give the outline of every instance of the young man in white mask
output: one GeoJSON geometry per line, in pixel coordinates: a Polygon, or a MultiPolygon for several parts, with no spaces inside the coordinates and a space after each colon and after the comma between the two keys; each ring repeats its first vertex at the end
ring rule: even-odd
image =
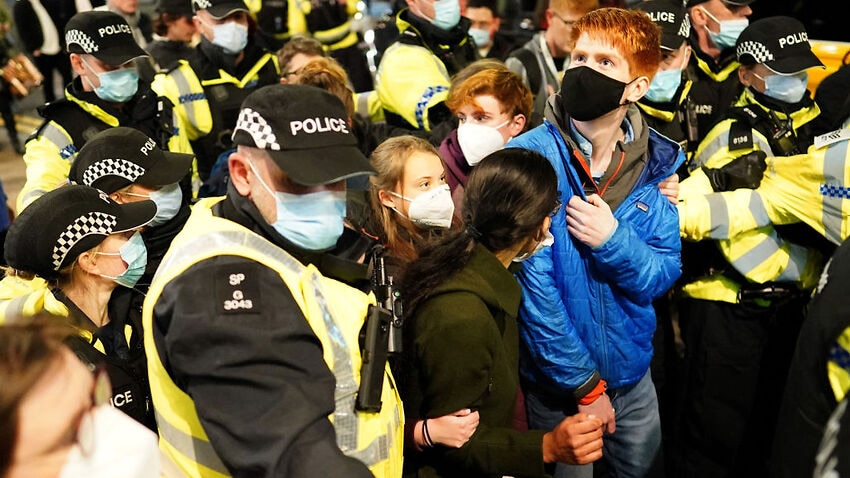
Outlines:
{"type": "Polygon", "coordinates": [[[170,246],[147,294],[143,310],[153,399],[158,414],[161,448],[184,476],[194,477],[227,475],[389,477],[401,475],[402,436],[401,405],[387,367],[378,367],[380,383],[373,384],[381,399],[380,411],[367,412],[357,406],[361,358],[358,336],[374,298],[342,282],[340,253],[352,230],[345,227],[345,178],[374,173],[348,128],[348,116],[340,99],[317,87],[275,84],[257,90],[244,101],[232,137],[238,149],[229,158],[230,183],[225,197],[206,198],[194,204],[189,220],[170,246]]]}
{"type": "Polygon", "coordinates": [[[156,76],[153,89],[163,92],[176,106],[175,111],[185,125],[186,133],[196,157],[193,187],[193,193],[197,194],[201,184],[208,179],[212,168],[219,156],[232,148],[229,138],[235,125],[240,105],[250,93],[263,86],[278,83],[280,71],[275,54],[258,44],[249,33],[249,10],[242,0],[193,0],[192,5],[195,15],[193,22],[202,38],[190,58],[165,74],[156,76]]]}
{"type": "MultiPolygon", "coordinates": [[[[690,375],[687,387],[683,444],[688,476],[719,476],[741,472],[747,476],[765,475],[769,449],[754,443],[770,443],[789,362],[811,289],[815,287],[824,260],[833,250],[812,228],[767,225],[723,240],[698,242],[710,255],[703,254],[694,276],[683,285],[680,315],[685,346],[696,352],[688,355],[690,375]],[[722,350],[742,351],[726,357],[722,350]],[[760,414],[750,413],[757,406],[760,414]]],[[[733,188],[717,184],[717,169],[729,165],[737,158],[779,157],[805,154],[814,143],[810,122],[821,112],[807,90],[807,69],[824,66],[811,50],[804,25],[793,17],[775,16],[754,21],[741,34],[737,42],[738,77],[746,89],[701,142],[690,163],[692,175],[680,184],[683,200],[733,188]]],[[[720,230],[728,227],[737,211],[730,210],[721,217],[711,216],[720,230]]],[[[680,210],[683,225],[693,220],[684,208],[680,210]]],[[[749,217],[749,206],[740,206],[749,217]]]]}
{"type": "Polygon", "coordinates": [[[468,33],[470,20],[461,16],[459,0],[406,0],[408,6],[397,14],[396,25],[401,33],[398,39],[386,49],[381,59],[377,74],[375,85],[387,122],[394,126],[417,130],[431,131],[436,125],[452,117],[444,103],[451,83],[451,77],[479,57],[475,43],[468,33]]]}
{"type": "Polygon", "coordinates": [[[446,163],[446,180],[452,192],[452,198],[459,212],[463,202],[463,192],[468,176],[475,165],[492,152],[502,149],[509,140],[524,131],[533,106],[533,95],[520,76],[505,68],[488,68],[474,74],[455,86],[447,102],[450,109],[458,118],[460,124],[443,141],[440,146],[440,155],[446,163]]]}

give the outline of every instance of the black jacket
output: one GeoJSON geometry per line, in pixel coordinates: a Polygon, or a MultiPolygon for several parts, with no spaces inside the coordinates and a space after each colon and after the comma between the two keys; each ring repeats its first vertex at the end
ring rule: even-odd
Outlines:
{"type": "MultiPolygon", "coordinates": [[[[279,273],[263,264],[242,257],[222,254],[196,263],[168,284],[154,306],[153,332],[156,348],[175,383],[192,397],[204,429],[222,461],[237,476],[316,476],[365,477],[371,475],[366,467],[356,459],[344,456],[337,446],[334,429],[327,417],[335,408],[334,395],[335,379],[322,357],[322,346],[279,273]],[[228,276],[235,271],[245,275],[241,291],[254,302],[250,311],[223,311],[220,298],[228,298],[228,276]]],[[[299,250],[274,231],[249,200],[237,194],[230,184],[227,198],[213,207],[213,214],[233,221],[255,232],[300,259],[309,257],[320,261],[322,255],[299,250]]]]}

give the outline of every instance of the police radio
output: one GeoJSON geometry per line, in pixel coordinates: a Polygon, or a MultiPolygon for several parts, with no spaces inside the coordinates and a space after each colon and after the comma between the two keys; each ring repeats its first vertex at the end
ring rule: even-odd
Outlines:
{"type": "Polygon", "coordinates": [[[365,327],[365,339],[362,346],[360,383],[355,404],[356,409],[361,411],[378,412],[381,408],[381,397],[383,382],[388,355],[400,353],[402,349],[402,341],[401,328],[403,324],[401,312],[401,300],[399,291],[394,287],[392,277],[386,274],[383,254],[384,246],[376,245],[372,252],[372,287],[377,299],[377,305],[370,305],[365,327]]]}

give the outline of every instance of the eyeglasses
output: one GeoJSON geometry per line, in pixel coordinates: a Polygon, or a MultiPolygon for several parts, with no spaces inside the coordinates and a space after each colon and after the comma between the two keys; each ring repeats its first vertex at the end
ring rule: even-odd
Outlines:
{"type": "Polygon", "coordinates": [[[91,400],[91,408],[84,413],[77,431],[76,440],[82,454],[87,457],[93,455],[95,442],[93,416],[94,409],[102,405],[111,405],[112,389],[104,364],[99,364],[93,369],[94,380],[90,394],[91,400]]]}
{"type": "Polygon", "coordinates": [[[553,209],[550,213],[549,215],[550,217],[554,217],[559,211],[562,206],[562,204],[560,200],[556,199],[554,208],[553,209]]]}
{"type": "Polygon", "coordinates": [[[568,27],[573,27],[574,25],[577,21],[570,21],[566,20],[557,13],[553,11],[552,12],[553,16],[555,17],[562,22],[568,27]]]}

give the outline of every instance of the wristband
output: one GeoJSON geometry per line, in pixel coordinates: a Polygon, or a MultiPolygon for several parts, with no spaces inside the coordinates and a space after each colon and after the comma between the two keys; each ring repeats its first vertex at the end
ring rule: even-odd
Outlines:
{"type": "Polygon", "coordinates": [[[434,443],[431,438],[430,435],[428,427],[428,419],[423,420],[423,429],[422,427],[423,434],[423,438],[427,447],[433,447],[434,443]]]}
{"type": "Polygon", "coordinates": [[[583,397],[578,400],[578,405],[590,405],[604,393],[607,388],[607,384],[604,380],[600,379],[599,381],[593,389],[583,397]]]}

